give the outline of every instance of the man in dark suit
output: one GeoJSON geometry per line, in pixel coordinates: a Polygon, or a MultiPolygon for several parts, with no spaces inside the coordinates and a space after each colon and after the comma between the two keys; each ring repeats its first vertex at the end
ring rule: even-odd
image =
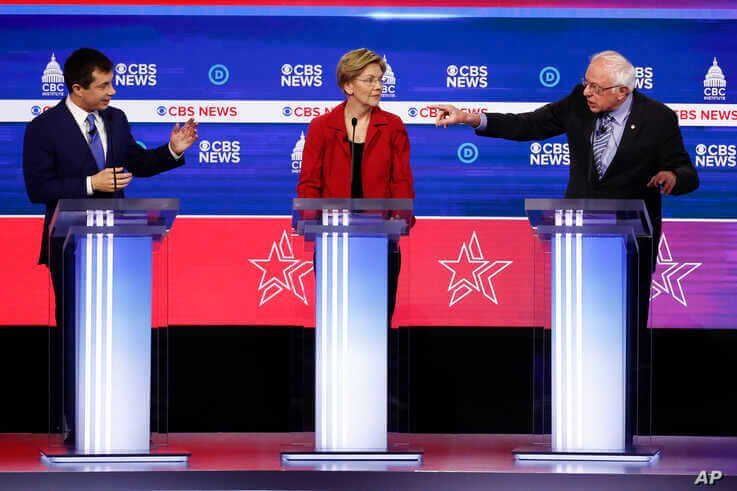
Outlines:
{"type": "MultiPolygon", "coordinates": [[[[67,430],[73,419],[73,405],[74,379],[71,362],[73,357],[74,279],[72,257],[61,249],[63,240],[48,238],[48,225],[58,200],[67,198],[122,198],[124,188],[130,184],[134,176],[149,177],[184,164],[183,152],[197,140],[196,123],[191,119],[181,126],[175,125],[168,144],[152,150],[143,150],[132,137],[126,116],[121,110],[108,106],[116,92],[113,86],[113,63],[102,53],[94,49],[82,48],[72,53],[64,64],[64,76],[69,95],[58,104],[30,122],[26,129],[23,147],[23,168],[27,193],[33,203],[44,203],[46,207],[39,263],[49,266],[56,299],[56,321],[63,331],[65,359],[64,393],[67,430]],[[73,274],[64,274],[64,264],[70,265],[65,269],[73,274]]],[[[56,381],[61,375],[61,370],[57,370],[56,381]]]]}
{"type": "Polygon", "coordinates": [[[640,366],[645,372],[648,367],[649,336],[645,335],[648,317],[651,277],[656,265],[657,250],[662,228],[662,210],[661,195],[684,194],[695,190],[699,184],[698,176],[685,149],[675,113],[663,104],[634,91],[635,71],[631,63],[618,52],[606,51],[593,56],[581,85],[577,85],[567,97],[528,113],[518,114],[472,114],[448,105],[434,106],[440,111],[435,125],[467,124],[475,128],[478,135],[521,141],[545,139],[566,133],[570,155],[569,179],[564,198],[642,199],[645,203],[653,226],[653,238],[639,241],[640,258],[638,311],[640,366]]]}

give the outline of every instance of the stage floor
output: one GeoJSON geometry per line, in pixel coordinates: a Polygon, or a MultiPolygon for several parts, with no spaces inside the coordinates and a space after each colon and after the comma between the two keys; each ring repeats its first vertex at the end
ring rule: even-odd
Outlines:
{"type": "Polygon", "coordinates": [[[545,437],[529,435],[505,435],[391,434],[391,445],[424,452],[423,465],[363,463],[328,463],[308,465],[281,465],[280,452],[312,444],[313,433],[201,433],[197,434],[169,434],[169,447],[191,451],[189,464],[78,464],[48,465],[41,461],[39,449],[50,444],[48,435],[28,434],[0,434],[0,489],[17,489],[400,489],[404,490],[461,489],[468,491],[479,489],[659,489],[693,489],[700,471],[720,471],[726,477],[714,483],[716,489],[737,489],[737,444],[737,438],[665,437],[638,438],[637,443],[662,449],[659,459],[650,464],[582,463],[520,463],[514,461],[513,449],[545,442],[545,437]]]}

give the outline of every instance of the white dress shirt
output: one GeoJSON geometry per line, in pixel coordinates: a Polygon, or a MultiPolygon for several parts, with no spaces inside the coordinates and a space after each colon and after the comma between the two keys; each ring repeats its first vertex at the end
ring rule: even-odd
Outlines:
{"type": "MultiPolygon", "coordinates": [[[[67,95],[65,102],[75,121],[79,127],[85,140],[89,145],[88,134],[88,128],[86,119],[90,113],[78,106],[67,95]]],[[[105,157],[107,158],[108,147],[107,136],[104,124],[98,111],[93,111],[95,118],[95,124],[101,140],[105,157]]],[[[87,176],[86,181],[86,190],[88,197],[94,193],[91,182],[91,176],[87,176]]],[[[168,147],[170,153],[175,160],[179,160],[183,155],[175,153],[169,142],[168,147]]]]}
{"type": "MultiPolygon", "coordinates": [[[[78,106],[67,95],[65,103],[71,113],[81,132],[85,141],[89,144],[88,135],[88,127],[86,119],[90,113],[78,106]]],[[[107,136],[103,121],[98,111],[91,112],[95,117],[95,125],[101,140],[105,157],[107,157],[107,136]]],[[[86,176],[86,192],[89,197],[93,192],[91,181],[91,176],[86,176]]]]}

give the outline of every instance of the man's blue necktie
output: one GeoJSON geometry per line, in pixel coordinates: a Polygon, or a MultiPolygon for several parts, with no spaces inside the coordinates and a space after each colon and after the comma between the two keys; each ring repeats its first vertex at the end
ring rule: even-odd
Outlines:
{"type": "Polygon", "coordinates": [[[594,163],[600,180],[606,171],[606,169],[602,160],[604,152],[608,146],[611,134],[611,125],[614,120],[614,117],[607,113],[600,116],[599,126],[594,135],[593,144],[593,149],[594,163]]]}
{"type": "Polygon", "coordinates": [[[88,126],[88,142],[92,153],[97,163],[98,169],[102,170],[105,166],[105,156],[99,132],[97,130],[95,123],[95,115],[91,113],[86,118],[88,126]]]}

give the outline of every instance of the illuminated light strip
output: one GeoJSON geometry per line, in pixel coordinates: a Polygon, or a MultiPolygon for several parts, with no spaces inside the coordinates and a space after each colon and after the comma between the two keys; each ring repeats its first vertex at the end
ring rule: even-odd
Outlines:
{"type": "Polygon", "coordinates": [[[540,453],[515,453],[516,460],[549,461],[600,461],[604,462],[608,461],[615,462],[648,462],[658,460],[658,454],[650,455],[614,454],[579,453],[574,452],[566,454],[540,453]]]}
{"type": "MultiPolygon", "coordinates": [[[[106,335],[106,365],[105,372],[106,376],[105,387],[105,438],[106,442],[105,449],[109,451],[112,450],[112,365],[113,355],[112,351],[113,345],[112,339],[113,329],[113,274],[114,242],[113,233],[108,233],[107,238],[107,304],[106,335]]],[[[114,225],[113,213],[111,209],[106,212],[106,226],[111,227],[114,225]]]]}
{"type": "Polygon", "coordinates": [[[179,455],[158,455],[150,453],[141,455],[82,455],[78,456],[74,455],[55,456],[51,457],[43,454],[42,459],[52,464],[85,463],[180,463],[187,462],[189,456],[185,454],[179,455]]]}
{"type": "MultiPolygon", "coordinates": [[[[572,412],[573,404],[573,387],[572,358],[571,354],[572,350],[572,322],[571,324],[572,313],[572,237],[570,233],[565,233],[565,292],[566,300],[564,325],[565,323],[565,403],[565,415],[566,449],[570,449],[573,444],[573,416],[572,412]]],[[[566,225],[569,226],[569,221],[570,215],[566,209],[566,225]]]]}
{"type": "MultiPolygon", "coordinates": [[[[343,247],[342,254],[342,286],[343,290],[342,311],[343,323],[341,337],[342,344],[341,349],[341,390],[342,412],[341,416],[342,448],[346,447],[348,441],[347,436],[348,425],[347,408],[348,388],[345,377],[347,371],[345,366],[349,358],[348,347],[349,312],[348,307],[349,247],[348,233],[343,231],[342,236],[343,247]]],[[[349,226],[349,215],[347,210],[343,210],[343,227],[349,226]]]]}
{"type": "MultiPolygon", "coordinates": [[[[331,449],[336,449],[338,444],[337,440],[338,434],[338,408],[337,393],[339,389],[338,371],[338,367],[336,363],[338,356],[338,341],[337,336],[338,332],[338,261],[339,245],[337,232],[331,232],[331,239],[332,246],[331,255],[331,313],[330,332],[329,336],[330,340],[330,348],[332,365],[330,370],[332,391],[331,390],[330,423],[330,435],[331,449]]],[[[338,210],[331,210],[332,226],[339,226],[339,217],[338,210]]]]}
{"type": "Polygon", "coordinates": [[[326,467],[320,467],[321,470],[344,470],[344,467],[340,466],[339,461],[361,461],[366,462],[379,461],[401,463],[422,463],[423,459],[423,453],[393,453],[353,451],[333,453],[282,453],[281,457],[282,463],[302,462],[306,461],[315,462],[324,462],[326,467]]]}
{"type": "MultiPolygon", "coordinates": [[[[94,435],[94,450],[97,451],[101,449],[102,445],[102,398],[103,394],[102,381],[102,333],[103,327],[102,323],[103,317],[102,289],[103,285],[103,233],[95,233],[96,252],[95,263],[96,287],[96,297],[95,301],[96,317],[94,328],[95,350],[95,362],[94,366],[95,380],[94,408],[95,420],[93,429],[94,435]]],[[[103,227],[102,216],[102,210],[95,210],[95,227],[103,227]]]]}
{"type": "MultiPolygon", "coordinates": [[[[582,233],[575,233],[576,260],[575,269],[576,277],[575,281],[576,297],[576,372],[577,390],[576,397],[577,405],[576,409],[577,411],[576,418],[578,426],[577,431],[577,448],[583,448],[583,420],[584,416],[583,405],[583,306],[583,284],[582,275],[583,271],[582,262],[582,233]]],[[[579,227],[583,226],[583,210],[576,210],[576,221],[575,225],[579,227]]]]}
{"type": "MultiPolygon", "coordinates": [[[[324,450],[327,446],[327,383],[328,371],[326,366],[327,360],[327,356],[326,329],[328,328],[327,309],[327,260],[328,234],[324,232],[322,233],[321,254],[321,312],[320,335],[321,374],[320,379],[321,400],[322,402],[320,410],[321,425],[320,423],[321,433],[320,448],[324,450]]],[[[324,209],[322,215],[322,225],[328,225],[328,210],[324,209]]]]}
{"type": "Polygon", "coordinates": [[[53,4],[0,6],[0,15],[72,15],[139,16],[153,15],[166,16],[236,16],[323,17],[353,17],[379,19],[427,18],[432,19],[475,18],[576,19],[645,19],[662,20],[666,19],[693,20],[737,19],[737,9],[725,1],[710,5],[711,8],[683,8],[679,2],[662,2],[656,6],[647,8],[636,8],[611,2],[596,8],[590,7],[579,8],[574,6],[550,7],[477,6],[478,2],[462,2],[445,6],[431,7],[413,7],[411,1],[388,6],[337,5],[326,2],[310,2],[309,6],[300,5],[256,6],[244,3],[239,5],[228,5],[223,2],[215,8],[205,2],[181,2],[177,5],[163,5],[156,2],[135,2],[127,1],[112,5],[102,2],[60,5],[53,4]]]}
{"type": "MultiPolygon", "coordinates": [[[[85,341],[84,368],[83,372],[84,376],[84,398],[85,404],[83,409],[84,419],[84,440],[83,444],[86,451],[91,450],[91,424],[92,424],[90,412],[91,404],[91,373],[90,366],[92,359],[92,298],[91,294],[92,288],[92,234],[87,232],[85,246],[85,274],[84,335],[85,341]]],[[[93,226],[93,214],[91,210],[87,210],[87,227],[93,226]]],[[[74,417],[72,414],[67,417],[74,417]]],[[[74,363],[77,364],[76,358],[74,363]]]]}
{"type": "MultiPolygon", "coordinates": [[[[555,365],[556,369],[555,380],[554,402],[556,410],[555,433],[555,440],[554,444],[556,450],[562,449],[563,445],[562,390],[563,383],[562,376],[562,327],[562,263],[562,233],[556,233],[554,238],[555,242],[555,265],[554,269],[555,277],[555,322],[554,326],[555,346],[555,365]]],[[[556,210],[555,221],[556,226],[562,226],[562,214],[561,210],[556,210]]]]}

